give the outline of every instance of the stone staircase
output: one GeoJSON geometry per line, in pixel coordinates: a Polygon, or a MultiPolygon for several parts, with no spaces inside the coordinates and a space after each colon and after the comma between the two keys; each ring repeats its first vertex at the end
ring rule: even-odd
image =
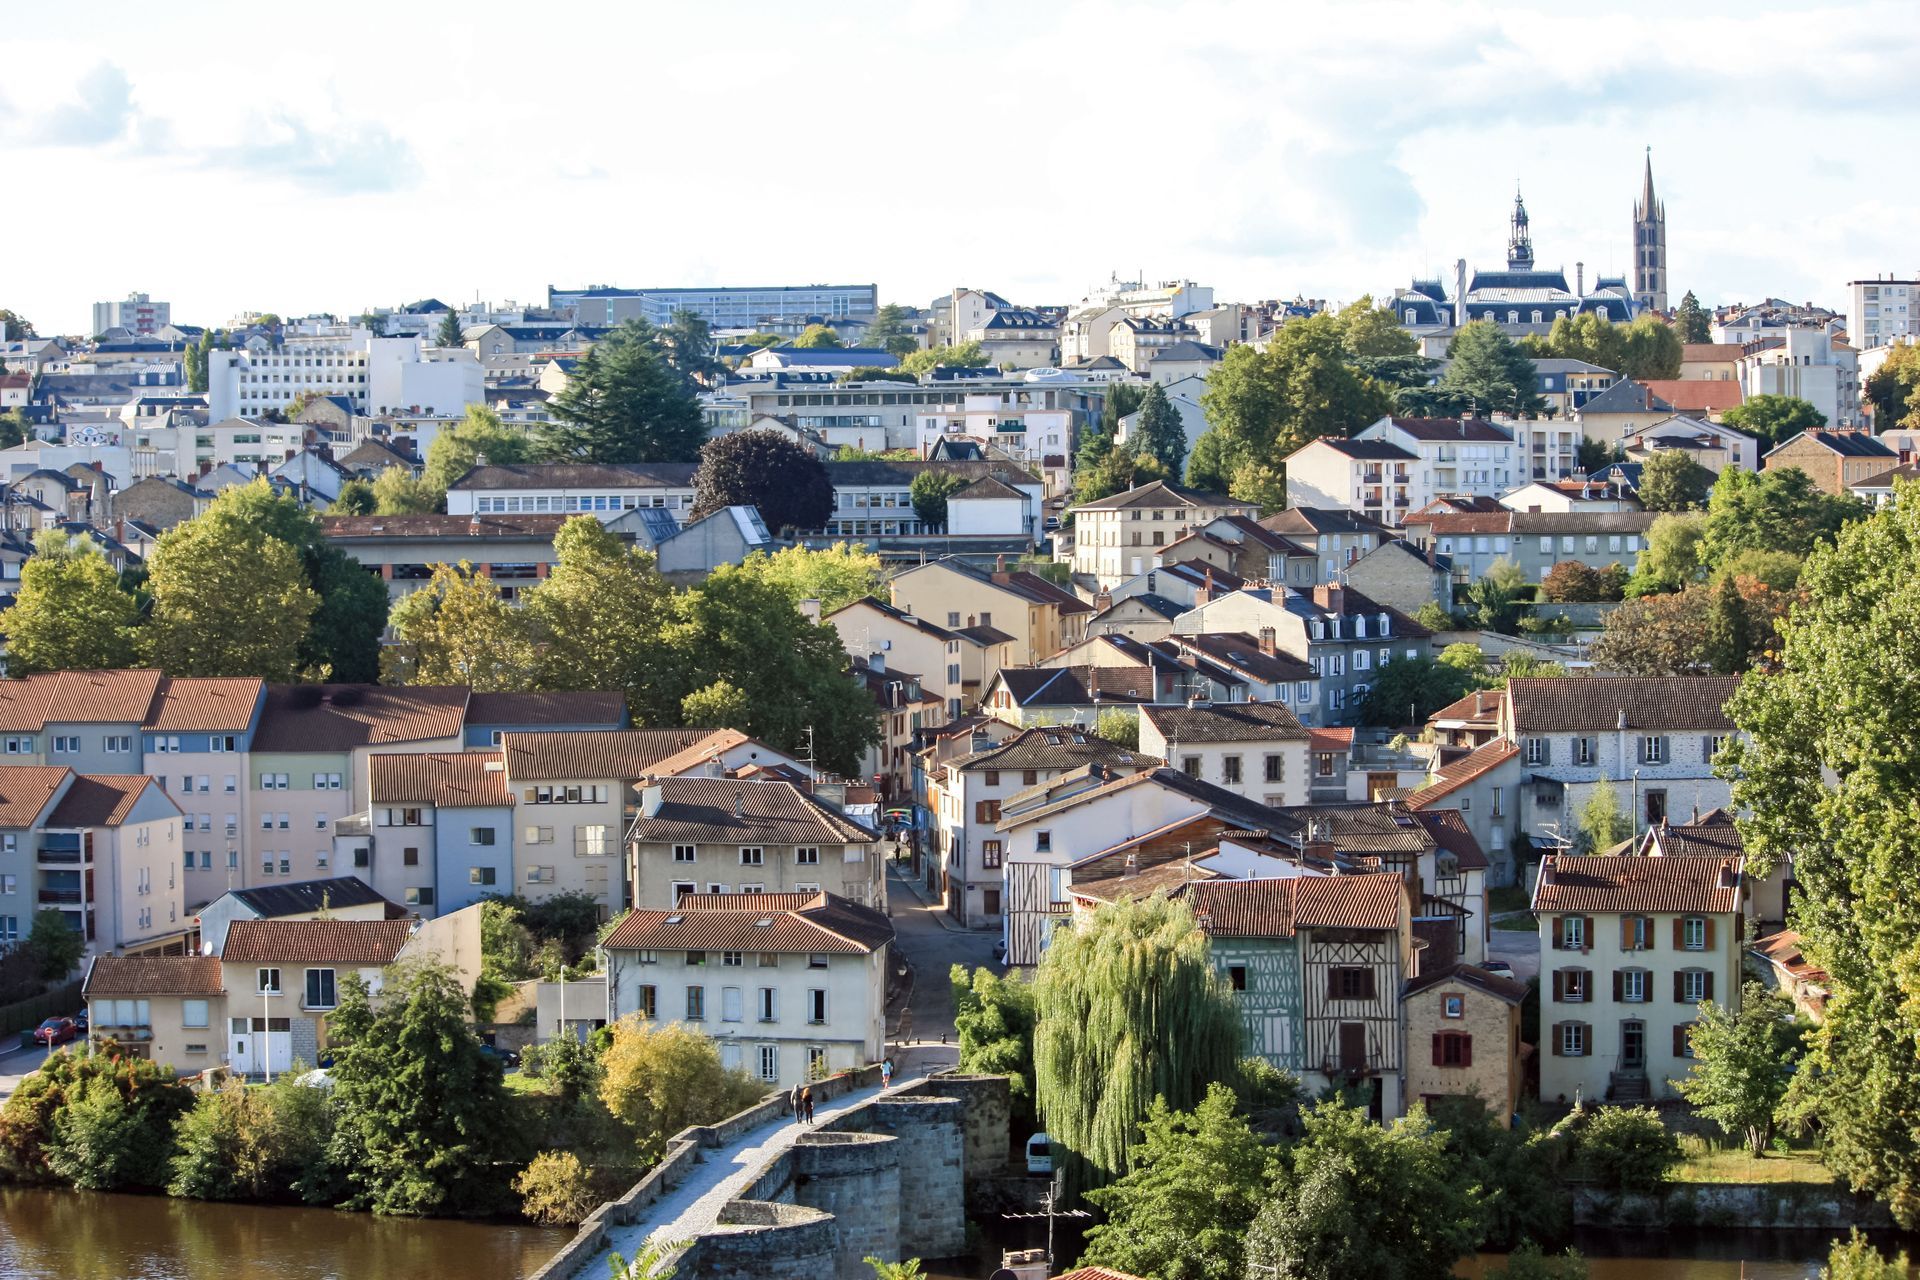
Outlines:
{"type": "Polygon", "coordinates": [[[1649,1101],[1650,1091],[1648,1079],[1644,1071],[1610,1072],[1607,1097],[1610,1102],[1626,1105],[1637,1105],[1649,1101]]]}

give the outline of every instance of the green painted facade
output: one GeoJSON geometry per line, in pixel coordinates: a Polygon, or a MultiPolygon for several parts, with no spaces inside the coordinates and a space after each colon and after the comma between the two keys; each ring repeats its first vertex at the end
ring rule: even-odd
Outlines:
{"type": "Polygon", "coordinates": [[[1211,939],[1211,953],[1218,972],[1232,983],[1242,970],[1244,985],[1236,984],[1235,994],[1247,1033],[1246,1053],[1259,1056],[1277,1068],[1297,1074],[1303,1069],[1301,1055],[1304,1042],[1304,1008],[1300,958],[1296,938],[1216,938],[1211,939]]]}

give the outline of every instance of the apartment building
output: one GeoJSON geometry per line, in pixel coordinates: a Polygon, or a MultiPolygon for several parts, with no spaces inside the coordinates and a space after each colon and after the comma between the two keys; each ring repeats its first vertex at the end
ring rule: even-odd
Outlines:
{"type": "Polygon", "coordinates": [[[1154,566],[1156,555],[1198,528],[1227,515],[1259,520],[1259,507],[1224,496],[1185,489],[1157,480],[1150,484],[1074,507],[1075,535],[1072,564],[1074,574],[1109,588],[1154,566]]]}
{"type": "Polygon", "coordinates": [[[1297,587],[1338,581],[1344,569],[1395,535],[1380,523],[1366,518],[1347,508],[1321,508],[1290,505],[1287,509],[1259,521],[1260,527],[1284,537],[1313,554],[1317,563],[1316,575],[1303,585],[1290,575],[1286,580],[1287,585],[1297,587]]]}
{"type": "Polygon", "coordinates": [[[1197,704],[1186,706],[1143,706],[1140,711],[1140,753],[1154,756],[1196,778],[1273,807],[1306,804],[1309,797],[1309,733],[1288,707],[1274,702],[1197,704]]]}
{"type": "Polygon", "coordinates": [[[1764,456],[1762,470],[1775,470],[1785,467],[1796,467],[1805,472],[1817,488],[1830,495],[1841,496],[1849,494],[1853,487],[1885,473],[1902,464],[1901,455],[1884,440],[1863,431],[1812,430],[1803,432],[1769,450],[1764,456]]]}
{"type": "Polygon", "coordinates": [[[419,337],[378,337],[365,330],[337,326],[324,333],[287,337],[281,346],[257,350],[245,346],[208,352],[208,394],[212,418],[257,417],[306,397],[343,397],[359,415],[424,412],[451,416],[484,401],[482,370],[475,353],[469,349],[428,347],[419,337]]]}
{"type": "Polygon", "coordinates": [[[1071,592],[1031,572],[1007,567],[1004,555],[997,557],[992,571],[984,571],[957,557],[951,556],[901,571],[890,582],[893,606],[956,631],[988,626],[1011,637],[1006,649],[1012,666],[1029,666],[1080,641],[1094,608],[1071,592]]]}
{"type": "Polygon", "coordinates": [[[1920,279],[1896,279],[1890,273],[1867,280],[1848,281],[1851,298],[1848,314],[1853,322],[1852,332],[1857,346],[1862,349],[1893,345],[1920,333],[1920,279]]]}
{"type": "Polygon", "coordinates": [[[650,1021],[672,1021],[704,1032],[716,1042],[723,1065],[784,1088],[877,1061],[885,1055],[885,969],[895,931],[883,911],[824,892],[685,893],[666,909],[642,908],[629,913],[601,944],[607,961],[607,1021],[635,1015],[650,1021]]]}

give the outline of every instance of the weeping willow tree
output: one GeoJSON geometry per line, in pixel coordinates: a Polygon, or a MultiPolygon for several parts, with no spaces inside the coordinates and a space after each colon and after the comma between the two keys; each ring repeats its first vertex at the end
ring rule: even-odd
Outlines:
{"type": "Polygon", "coordinates": [[[1207,941],[1186,905],[1157,893],[1148,899],[1107,904],[1055,936],[1035,978],[1037,1017],[1034,1046],[1036,1097],[1068,1196],[1112,1182],[1127,1171],[1129,1154],[1154,1098],[1163,1098],[1174,1111],[1190,1111],[1204,1096],[1209,1082],[1234,1080],[1243,1034],[1233,995],[1211,965],[1207,941]]]}

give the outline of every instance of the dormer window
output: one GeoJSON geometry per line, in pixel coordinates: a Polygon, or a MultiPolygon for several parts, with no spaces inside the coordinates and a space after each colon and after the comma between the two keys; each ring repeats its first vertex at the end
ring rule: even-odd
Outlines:
{"type": "Polygon", "coordinates": [[[1378,617],[1379,635],[1384,638],[1390,635],[1390,615],[1383,611],[1378,617]]]}

